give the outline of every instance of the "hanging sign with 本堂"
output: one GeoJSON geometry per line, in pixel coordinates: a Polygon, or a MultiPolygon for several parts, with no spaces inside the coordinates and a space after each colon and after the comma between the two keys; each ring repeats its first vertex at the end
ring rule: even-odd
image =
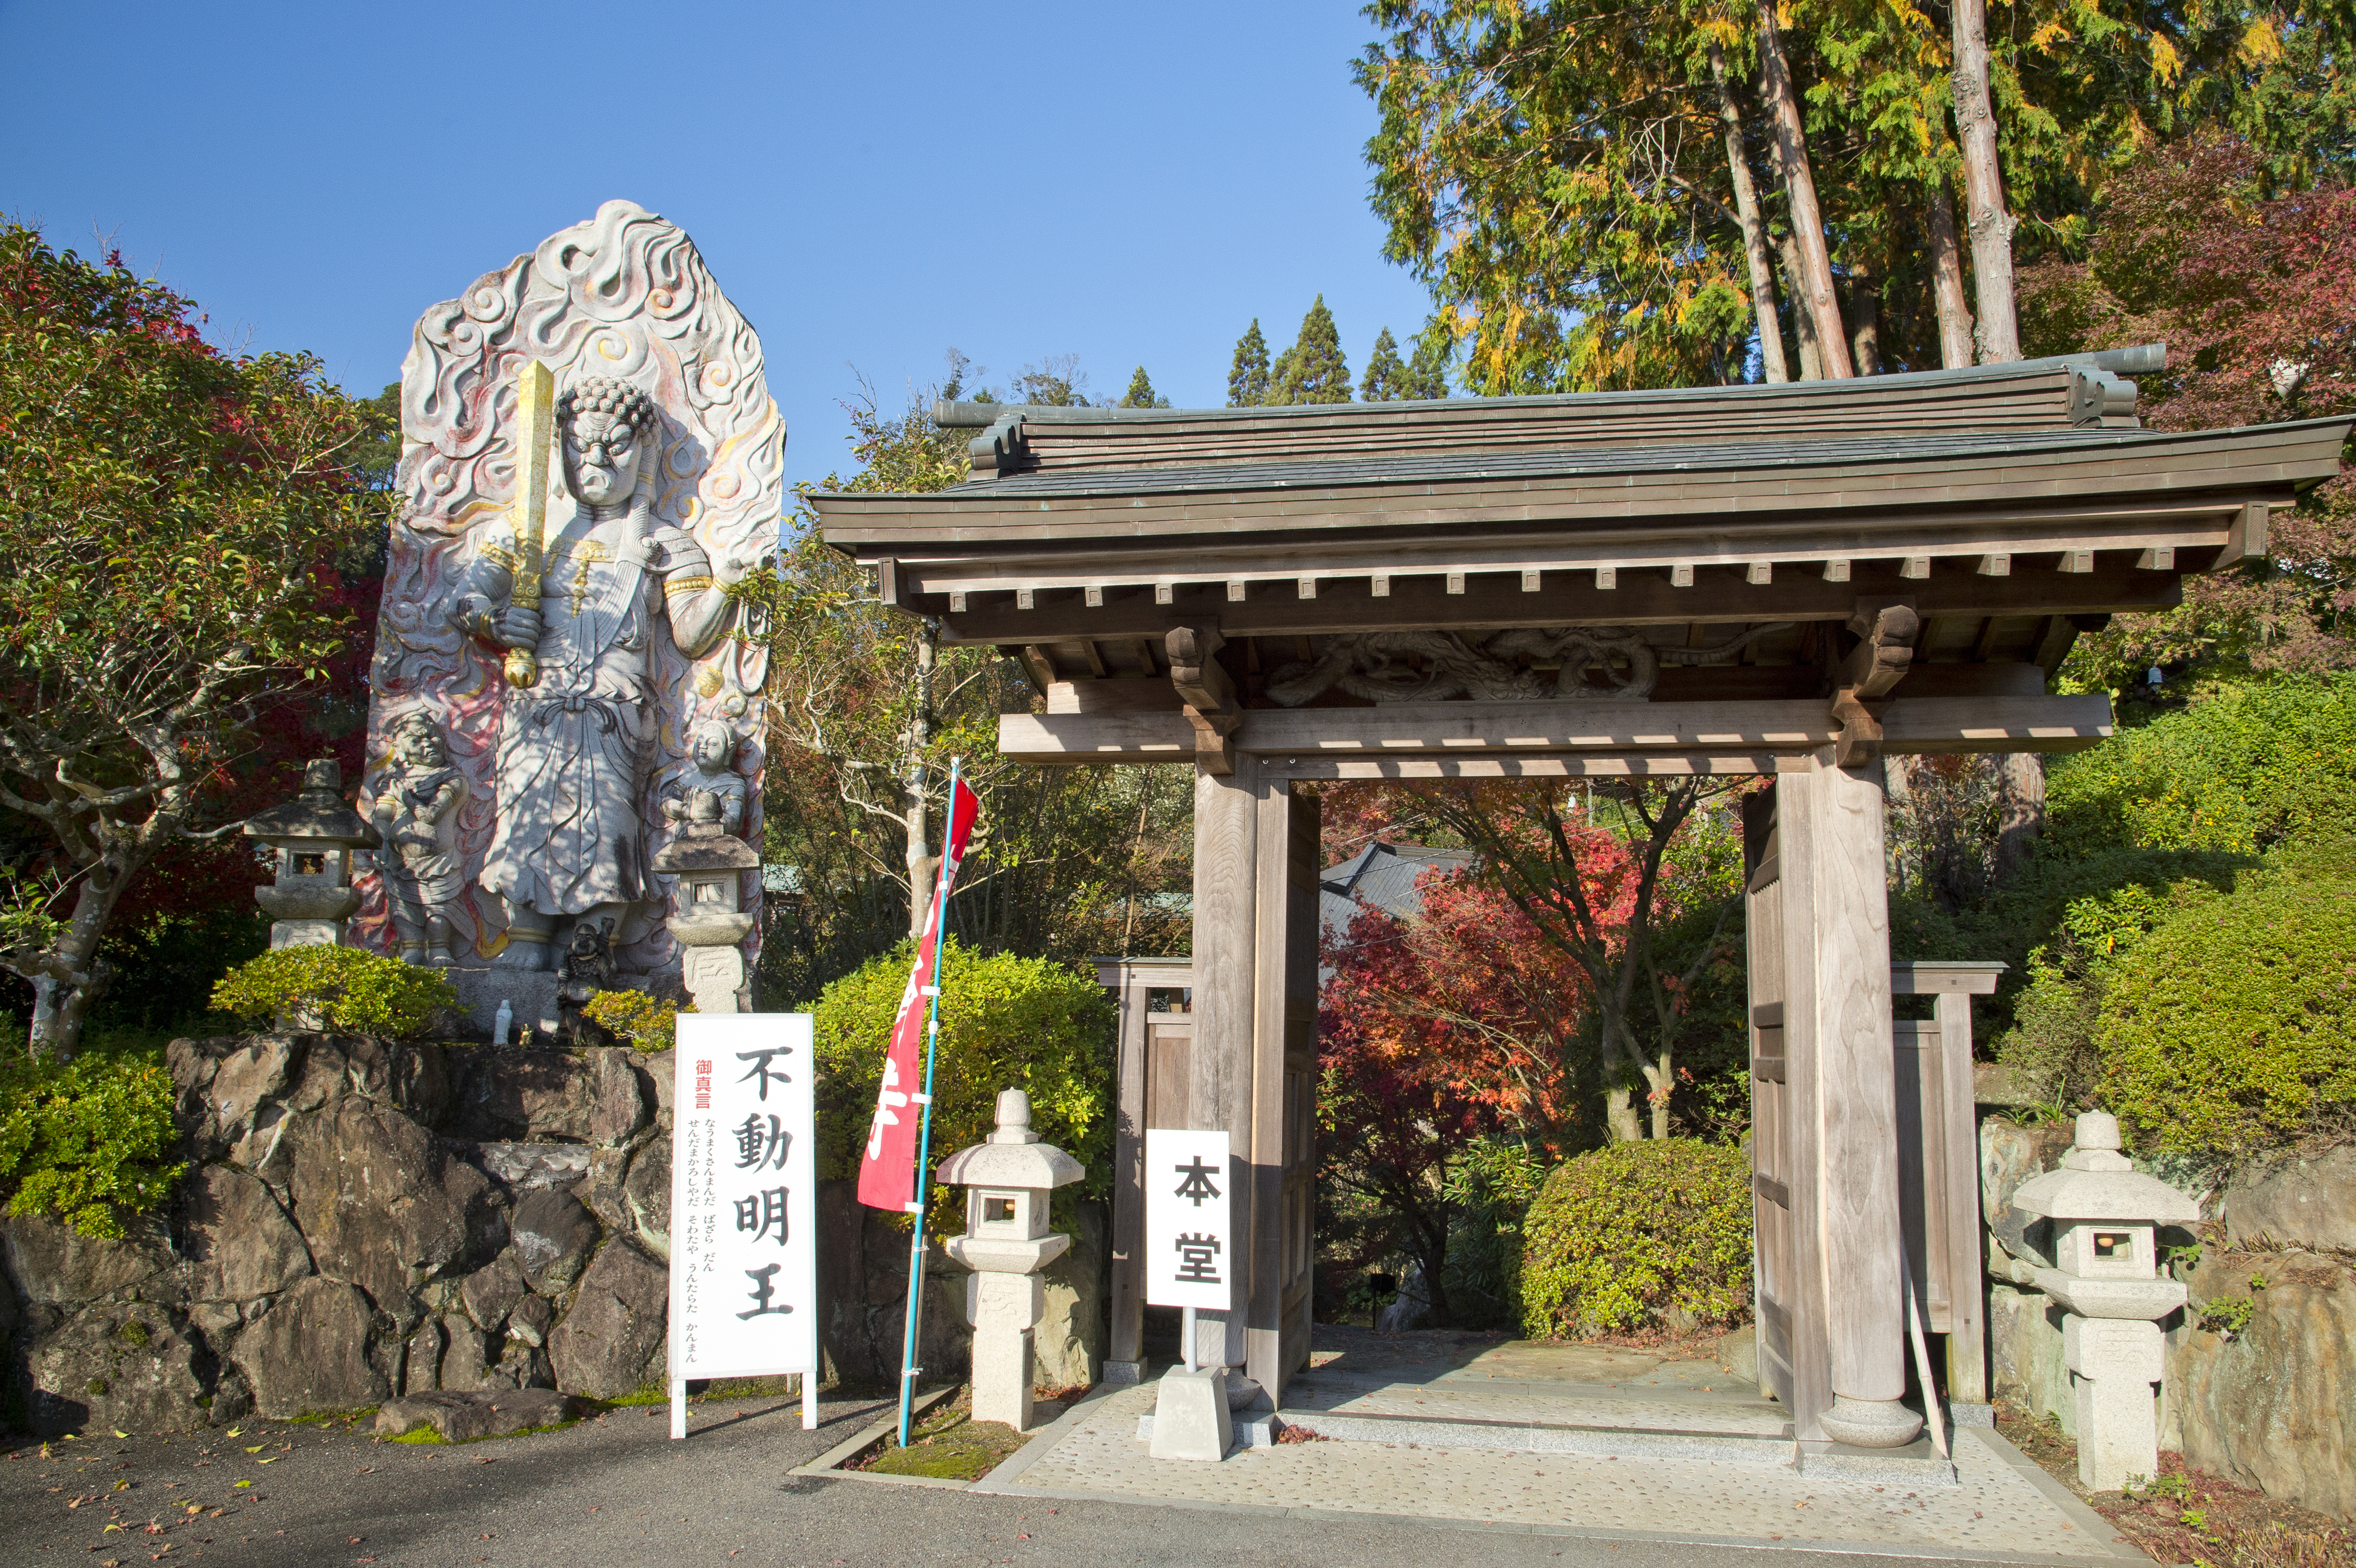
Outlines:
{"type": "Polygon", "coordinates": [[[678,1017],[674,1113],[669,1375],[674,1380],[813,1373],[818,1370],[814,1114],[811,1015],[805,1014],[755,1014],[708,1016],[688,1014],[678,1017]]]}

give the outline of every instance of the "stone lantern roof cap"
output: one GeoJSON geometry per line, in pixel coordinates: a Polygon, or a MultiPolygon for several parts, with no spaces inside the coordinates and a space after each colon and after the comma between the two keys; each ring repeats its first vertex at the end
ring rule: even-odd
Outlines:
{"type": "Polygon", "coordinates": [[[2107,1112],[2089,1112],[2077,1117],[2074,1145],[2062,1158],[2062,1168],[2035,1176],[2016,1190],[2010,1206],[2024,1213],[2059,1220],[2105,1220],[2117,1222],[2190,1223],[2201,1219],[2196,1200],[2152,1176],[2136,1171],[2120,1152],[2122,1141],[2115,1118],[2107,1112]]]}
{"type": "Polygon", "coordinates": [[[1000,1092],[997,1104],[998,1124],[987,1143],[951,1155],[937,1169],[936,1179],[947,1185],[1050,1189],[1081,1179],[1086,1168],[1067,1153],[1040,1141],[1030,1126],[1030,1108],[1027,1092],[1012,1089],[1000,1092]]]}
{"type": "Polygon", "coordinates": [[[306,764],[304,786],[294,800],[254,814],[243,823],[242,833],[279,846],[315,845],[376,848],[383,842],[377,829],[344,802],[341,793],[339,764],[332,759],[318,759],[306,764]]]}

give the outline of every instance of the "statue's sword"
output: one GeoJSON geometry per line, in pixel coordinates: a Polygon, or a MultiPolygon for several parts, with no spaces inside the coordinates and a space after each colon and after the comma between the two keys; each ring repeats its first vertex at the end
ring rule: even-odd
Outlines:
{"type": "MultiPolygon", "coordinates": [[[[517,426],[518,456],[513,525],[518,557],[512,574],[511,605],[538,611],[541,600],[545,523],[553,444],[554,391],[552,371],[542,362],[528,360],[517,379],[517,426]]],[[[539,672],[535,650],[528,646],[509,649],[503,662],[506,678],[511,685],[527,688],[536,683],[539,672]]]]}

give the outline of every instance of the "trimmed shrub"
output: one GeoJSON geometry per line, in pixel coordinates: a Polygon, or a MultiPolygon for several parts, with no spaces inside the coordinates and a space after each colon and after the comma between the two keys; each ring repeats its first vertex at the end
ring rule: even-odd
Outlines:
{"type": "Polygon", "coordinates": [[[693,1012],[692,1004],[683,1008],[677,1004],[637,991],[594,992],[580,1011],[585,1019],[628,1041],[642,1052],[658,1053],[671,1048],[675,1041],[677,1017],[682,1011],[693,1012]]]}
{"type": "MultiPolygon", "coordinates": [[[[1006,955],[978,956],[950,940],[943,948],[938,1058],[935,1072],[931,1144],[935,1160],[981,1141],[995,1125],[995,1095],[1005,1088],[1023,1088],[1031,1095],[1033,1130],[1087,1166],[1077,1196],[1100,1197],[1109,1190],[1112,1137],[1111,1083],[1116,1017],[1114,1006],[1092,979],[1047,961],[1006,955]]],[[[830,984],[812,1005],[819,1069],[819,1173],[833,1177],[855,1176],[873,1115],[885,1050],[914,956],[911,943],[830,984]]],[[[944,1188],[927,1202],[947,1201],[944,1188]]]]}
{"type": "Polygon", "coordinates": [[[117,1050],[91,1041],[79,1058],[63,1066],[41,1063],[10,1052],[0,1073],[0,1191],[11,1214],[49,1216],[85,1235],[115,1239],[123,1236],[123,1215],[152,1210],[165,1202],[186,1165],[165,1159],[176,1142],[174,1083],[153,1047],[117,1050]]]}
{"type": "Polygon", "coordinates": [[[2232,892],[2184,899],[2106,969],[2093,1035],[2105,1069],[2100,1098],[2160,1152],[2189,1155],[2240,1154],[2335,1128],[2356,1106],[2356,858],[2344,842],[2279,854],[2264,871],[2245,875],[2232,892]]]}
{"type": "Polygon", "coordinates": [[[1557,1165],[1526,1214],[1521,1283],[1525,1332],[1532,1337],[1566,1337],[1645,1327],[1680,1315],[1696,1324],[1731,1323],[1746,1315],[1751,1304],[1751,1199],[1748,1155],[1740,1147],[1684,1138],[1612,1144],[1557,1165]]]}
{"type": "Polygon", "coordinates": [[[2057,845],[2069,854],[2084,854],[2115,846],[2251,853],[2319,828],[2349,823],[2356,793],[2356,673],[2319,678],[2284,678],[2203,688],[2187,708],[2117,734],[2100,746],[2056,764],[2047,785],[2050,826],[2057,845]]]}
{"type": "Polygon", "coordinates": [[[215,987],[211,1003],[216,1009],[264,1026],[327,1029],[399,1038],[425,1032],[441,1010],[456,1007],[458,998],[447,980],[438,972],[355,948],[320,945],[284,948],[267,952],[230,971],[215,987]]]}

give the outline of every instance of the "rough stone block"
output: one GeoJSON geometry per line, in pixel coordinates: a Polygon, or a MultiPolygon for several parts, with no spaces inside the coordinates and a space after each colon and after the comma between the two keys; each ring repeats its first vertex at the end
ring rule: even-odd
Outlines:
{"type": "Polygon", "coordinates": [[[399,1437],[429,1427],[448,1443],[461,1443],[490,1435],[493,1413],[489,1401],[469,1392],[416,1392],[385,1403],[379,1410],[373,1431],[378,1437],[399,1437]]]}
{"type": "Polygon", "coordinates": [[[8,1273],[28,1302],[74,1311],[93,1301],[148,1286],[158,1295],[176,1294],[177,1282],[167,1279],[177,1263],[161,1224],[152,1217],[135,1217],[125,1224],[126,1236],[120,1240],[87,1236],[45,1217],[0,1215],[0,1253],[5,1253],[8,1273]]]}
{"type": "Polygon", "coordinates": [[[590,1142],[607,1148],[628,1142],[648,1123],[650,1117],[647,1088],[630,1058],[637,1054],[633,1047],[601,1048],[591,1053],[596,1070],[596,1101],[590,1130],[590,1142]]]}
{"type": "Polygon", "coordinates": [[[404,1395],[436,1390],[440,1387],[440,1369],[447,1337],[440,1321],[428,1318],[411,1337],[405,1348],[402,1385],[404,1395]]]}
{"type": "Polygon", "coordinates": [[[583,1277],[572,1308],[549,1337],[549,1353],[559,1388],[593,1398],[616,1399],[658,1380],[666,1341],[669,1284],[667,1272],[626,1240],[616,1240],[601,1248],[583,1277]]]}
{"type": "Polygon", "coordinates": [[[554,1318],[554,1309],[543,1296],[527,1294],[509,1315],[507,1326],[509,1336],[530,1347],[543,1346],[554,1318]]]}
{"type": "Polygon", "coordinates": [[[374,1303],[397,1315],[415,1284],[464,1258],[470,1243],[468,1208],[488,1189],[485,1178],[459,1161],[446,1160],[433,1133],[399,1111],[348,1097],[298,1119],[285,1137],[292,1153],[291,1188],[294,1218],[321,1274],[361,1286],[374,1303]]]}
{"type": "Polygon", "coordinates": [[[444,1391],[472,1391],[487,1387],[491,1366],[488,1336],[465,1317],[446,1316],[440,1320],[447,1340],[440,1369],[439,1386],[444,1391]]]}
{"type": "Polygon", "coordinates": [[[2356,1270],[2307,1254],[2266,1254],[2232,1259],[2210,1255],[2194,1274],[2191,1321],[2175,1334],[2168,1365],[2170,1424],[2179,1428],[2186,1462],[2284,1500],[2343,1519],[2356,1518],[2356,1446],[2347,1437],[2356,1427],[2356,1270]],[[2199,1304],[2245,1299],[2252,1305],[2246,1324],[2229,1337],[2198,1326],[2199,1304]],[[2250,1289],[2251,1274],[2264,1273],[2267,1288],[2250,1289]]]}
{"type": "Polygon", "coordinates": [[[513,1252],[532,1288],[545,1294],[560,1294],[577,1280],[601,1234],[595,1219],[569,1191],[547,1189],[528,1194],[517,1204],[509,1223],[513,1252]]]}
{"type": "Polygon", "coordinates": [[[672,1147],[669,1134],[662,1134],[643,1144],[632,1161],[622,1191],[633,1234],[653,1255],[668,1263],[670,1252],[671,1178],[672,1147]]]}
{"type": "Polygon", "coordinates": [[[2356,1255],[2356,1146],[2342,1145],[2312,1156],[2291,1156],[2244,1174],[2229,1186],[2220,1200],[2221,1218],[2226,1222],[2230,1245],[2238,1250],[2299,1247],[2321,1254],[2356,1255]]]}
{"type": "Polygon", "coordinates": [[[528,1284],[524,1273],[513,1252],[502,1252],[487,1265],[466,1277],[461,1286],[461,1299],[470,1319],[484,1331],[496,1331],[505,1323],[509,1312],[527,1292],[528,1284]]]}
{"type": "Polygon", "coordinates": [[[1159,1380],[1155,1415],[1148,1453],[1152,1458],[1215,1462],[1223,1460],[1233,1441],[1232,1422],[1221,1369],[1205,1369],[1191,1372],[1174,1367],[1159,1380]]]}
{"type": "Polygon", "coordinates": [[[370,1358],[375,1321],[367,1298],[350,1284],[314,1275],[285,1293],[240,1336],[235,1351],[237,1362],[253,1387],[257,1410],[266,1418],[284,1419],[315,1411],[348,1409],[380,1403],[391,1391],[388,1381],[370,1358]]]}
{"type": "Polygon", "coordinates": [[[41,1436],[115,1427],[144,1434],[178,1432],[204,1424],[209,1415],[196,1402],[207,1391],[199,1369],[203,1347],[172,1315],[147,1304],[98,1305],[78,1314],[29,1347],[25,1364],[30,1385],[27,1413],[32,1432],[41,1436]]]}
{"type": "Polygon", "coordinates": [[[1989,1230],[2012,1255],[2049,1267],[2054,1262],[2047,1242],[2047,1221],[2012,1208],[2011,1197],[2026,1181],[2059,1166],[2060,1158],[2070,1149],[2075,1133],[2070,1126],[2059,1123],[2021,1126],[1993,1116],[1981,1123],[1979,1133],[1980,1176],[1983,1209],[1989,1230]]]}
{"type": "Polygon", "coordinates": [[[305,1240],[262,1181],[232,1166],[215,1165],[203,1167],[186,1183],[186,1222],[183,1249],[188,1262],[191,1298],[203,1302],[242,1301],[280,1292],[315,1271],[305,1240]]]}
{"type": "Polygon", "coordinates": [[[487,1039],[490,1038],[499,1004],[505,1000],[511,1004],[513,1022],[512,1045],[525,1029],[536,1027],[553,1032],[560,1026],[558,993],[561,983],[553,972],[528,972],[512,970],[457,968],[443,971],[455,991],[469,1022],[487,1039]]]}

